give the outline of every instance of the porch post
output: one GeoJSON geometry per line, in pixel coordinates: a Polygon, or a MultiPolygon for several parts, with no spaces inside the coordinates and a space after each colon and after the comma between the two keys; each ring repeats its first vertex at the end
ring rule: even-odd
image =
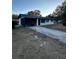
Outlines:
{"type": "Polygon", "coordinates": [[[38,26],[38,17],[36,21],[36,26],[38,26]]]}

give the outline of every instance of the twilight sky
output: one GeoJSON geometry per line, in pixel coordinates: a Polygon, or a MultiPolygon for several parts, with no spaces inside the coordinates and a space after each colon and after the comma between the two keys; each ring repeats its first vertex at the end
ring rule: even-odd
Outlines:
{"type": "Polygon", "coordinates": [[[23,13],[23,14],[28,12],[29,11],[36,10],[40,10],[43,17],[44,16],[48,15],[52,13],[53,13],[53,12],[59,4],[60,6],[61,4],[64,0],[12,0],[12,13],[17,14],[23,13]]]}

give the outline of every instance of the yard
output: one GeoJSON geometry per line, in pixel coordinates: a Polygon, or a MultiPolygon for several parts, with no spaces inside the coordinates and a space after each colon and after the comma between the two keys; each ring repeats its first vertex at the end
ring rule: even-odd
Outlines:
{"type": "Polygon", "coordinates": [[[66,32],[66,27],[61,24],[53,24],[51,25],[45,25],[42,27],[51,28],[49,29],[54,29],[66,32]]]}
{"type": "Polygon", "coordinates": [[[16,28],[18,29],[13,29],[12,32],[12,56],[13,54],[12,58],[15,59],[66,59],[66,49],[65,44],[64,44],[53,38],[53,39],[42,34],[36,32],[28,28],[16,28]]]}

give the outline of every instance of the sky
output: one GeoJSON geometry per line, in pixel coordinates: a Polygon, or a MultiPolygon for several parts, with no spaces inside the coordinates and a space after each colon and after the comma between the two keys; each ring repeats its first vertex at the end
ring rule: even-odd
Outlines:
{"type": "Polygon", "coordinates": [[[60,6],[61,4],[64,0],[12,0],[12,13],[15,14],[23,14],[28,13],[28,11],[40,10],[42,15],[42,16],[46,16],[52,13],[53,13],[53,12],[59,4],[60,6]]]}

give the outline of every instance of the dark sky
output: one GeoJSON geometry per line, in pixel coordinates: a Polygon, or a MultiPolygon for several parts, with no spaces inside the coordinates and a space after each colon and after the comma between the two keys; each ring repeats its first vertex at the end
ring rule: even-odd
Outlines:
{"type": "Polygon", "coordinates": [[[62,5],[60,4],[65,0],[12,0],[12,13],[16,14],[23,13],[27,13],[29,11],[36,10],[40,10],[42,15],[45,16],[53,12],[58,5],[62,5]]]}

